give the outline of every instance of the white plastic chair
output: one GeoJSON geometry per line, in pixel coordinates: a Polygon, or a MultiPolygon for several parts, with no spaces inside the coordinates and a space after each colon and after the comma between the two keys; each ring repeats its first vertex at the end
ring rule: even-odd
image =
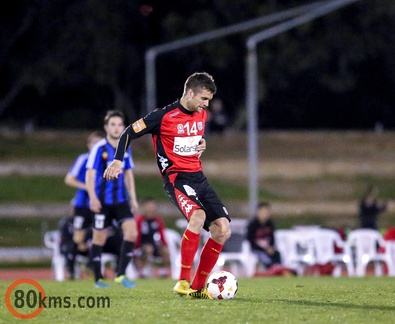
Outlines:
{"type": "Polygon", "coordinates": [[[382,276],[383,272],[383,263],[387,263],[387,267],[388,265],[387,260],[384,253],[379,253],[379,247],[384,247],[385,243],[382,236],[378,231],[371,229],[357,229],[350,232],[348,236],[347,242],[352,250],[353,248],[354,250],[355,273],[357,277],[362,277],[366,275],[367,266],[370,262],[374,262],[375,276],[382,276]]]}
{"type": "Polygon", "coordinates": [[[303,275],[306,268],[314,264],[315,263],[314,242],[312,235],[312,231],[307,232],[299,230],[287,229],[279,229],[274,231],[276,249],[279,251],[281,258],[281,264],[286,268],[294,270],[299,275],[303,275]]]}
{"type": "Polygon", "coordinates": [[[213,271],[221,270],[225,268],[226,263],[230,263],[231,269],[230,271],[236,276],[240,277],[244,276],[249,277],[253,277],[256,270],[256,266],[258,262],[257,257],[253,254],[251,250],[250,244],[247,240],[243,239],[237,243],[236,241],[237,249],[235,250],[226,250],[221,252],[218,259],[213,271]],[[239,266],[239,265],[241,266],[241,271],[239,266]]]}
{"type": "Polygon", "coordinates": [[[385,256],[388,272],[388,276],[394,277],[395,275],[395,241],[391,240],[387,240],[389,241],[385,241],[385,256]]]}
{"type": "Polygon", "coordinates": [[[354,269],[350,251],[348,244],[345,243],[338,232],[334,230],[328,229],[315,229],[313,233],[315,256],[316,263],[320,265],[324,265],[330,262],[330,263],[334,264],[333,277],[341,277],[343,265],[347,270],[348,276],[354,276],[354,269]],[[341,253],[336,252],[335,248],[336,246],[341,249],[343,249],[341,253]]]}
{"type": "Polygon", "coordinates": [[[60,241],[61,237],[60,235],[60,231],[56,230],[52,230],[54,231],[49,231],[45,233],[44,238],[44,245],[49,249],[51,249],[53,254],[52,257],[51,265],[55,281],[64,281],[65,277],[65,270],[66,262],[65,257],[61,254],[60,249],[60,241]]]}
{"type": "Polygon", "coordinates": [[[172,279],[178,279],[180,273],[181,261],[180,246],[182,237],[181,236],[178,232],[172,229],[166,228],[164,232],[165,233],[165,237],[168,245],[170,262],[171,274],[172,279]]]}
{"type": "Polygon", "coordinates": [[[256,267],[258,263],[258,259],[252,251],[250,244],[245,237],[246,233],[247,219],[232,219],[230,225],[232,233],[230,238],[225,244],[223,249],[219,256],[219,257],[213,271],[221,270],[225,268],[226,263],[230,264],[232,273],[236,276],[243,277],[241,276],[253,277],[256,271],[256,267]]]}

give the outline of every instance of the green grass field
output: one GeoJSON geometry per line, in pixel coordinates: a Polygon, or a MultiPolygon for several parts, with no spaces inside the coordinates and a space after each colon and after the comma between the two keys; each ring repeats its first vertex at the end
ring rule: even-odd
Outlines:
{"type": "MultiPolygon", "coordinates": [[[[175,281],[166,279],[136,280],[137,288],[128,289],[112,284],[109,289],[95,289],[91,281],[87,280],[59,283],[51,281],[39,281],[48,297],[70,297],[71,306],[81,297],[97,302],[97,297],[108,297],[110,307],[78,308],[65,308],[45,308],[32,322],[37,323],[199,323],[368,323],[394,323],[395,297],[392,278],[385,277],[379,278],[370,277],[364,278],[298,277],[290,278],[239,278],[239,291],[233,300],[191,300],[173,295],[172,290],[175,281]]],[[[21,321],[10,314],[4,303],[0,303],[0,323],[17,323],[21,321]]],[[[1,294],[4,296],[10,281],[1,281],[0,286],[1,294]]],[[[27,293],[32,286],[22,285],[17,288],[27,293]]],[[[17,310],[25,315],[28,311],[26,307],[17,310]]],[[[11,305],[15,297],[15,289],[11,294],[11,305]]]]}

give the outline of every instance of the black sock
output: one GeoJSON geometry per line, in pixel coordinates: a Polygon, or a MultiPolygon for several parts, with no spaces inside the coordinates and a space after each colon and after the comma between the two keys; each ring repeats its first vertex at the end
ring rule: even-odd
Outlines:
{"type": "Polygon", "coordinates": [[[70,250],[67,254],[66,259],[66,266],[69,273],[70,279],[74,279],[75,271],[75,262],[77,251],[77,245],[74,243],[72,243],[70,250]]]}
{"type": "Polygon", "coordinates": [[[132,259],[134,251],[134,242],[127,241],[123,240],[122,243],[118,260],[118,263],[117,276],[124,275],[126,270],[126,268],[130,260],[132,259]]]}
{"type": "Polygon", "coordinates": [[[94,244],[92,244],[91,251],[91,255],[90,255],[92,270],[94,271],[95,281],[95,282],[102,278],[103,278],[103,276],[101,272],[101,256],[103,248],[104,247],[94,244]]]}

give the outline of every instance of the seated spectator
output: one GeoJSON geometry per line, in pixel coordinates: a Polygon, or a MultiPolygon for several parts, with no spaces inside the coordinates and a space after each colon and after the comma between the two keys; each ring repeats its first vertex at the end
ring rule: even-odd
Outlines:
{"type": "Polygon", "coordinates": [[[156,214],[157,210],[157,206],[156,201],[152,198],[146,198],[141,205],[142,214],[136,216],[136,222],[138,233],[136,241],[135,259],[135,263],[139,276],[143,278],[151,277],[151,270],[150,266],[155,262],[159,263],[159,277],[168,277],[169,273],[168,274],[170,264],[168,247],[164,232],[165,226],[163,220],[156,214]]]}
{"type": "Polygon", "coordinates": [[[255,217],[248,222],[247,233],[247,238],[250,243],[252,250],[252,252],[256,254],[260,263],[261,263],[268,269],[272,267],[281,263],[280,256],[279,252],[275,249],[274,244],[274,233],[275,227],[273,222],[271,219],[271,207],[269,203],[265,202],[260,202],[257,208],[257,213],[255,217]]]}

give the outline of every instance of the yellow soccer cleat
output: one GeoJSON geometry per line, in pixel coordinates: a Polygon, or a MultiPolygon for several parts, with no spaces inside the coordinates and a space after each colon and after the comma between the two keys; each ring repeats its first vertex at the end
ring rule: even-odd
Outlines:
{"type": "Polygon", "coordinates": [[[186,280],[179,280],[176,284],[173,289],[174,293],[176,293],[180,295],[180,296],[184,296],[188,294],[188,292],[190,285],[188,281],[186,280]]]}
{"type": "Polygon", "coordinates": [[[125,275],[121,275],[113,279],[116,283],[121,284],[125,287],[128,288],[134,288],[136,286],[133,282],[128,280],[125,275]]]}
{"type": "Polygon", "coordinates": [[[204,287],[199,290],[195,290],[191,288],[189,288],[188,292],[187,297],[191,299],[213,299],[213,298],[208,292],[206,287],[204,287]]]}

